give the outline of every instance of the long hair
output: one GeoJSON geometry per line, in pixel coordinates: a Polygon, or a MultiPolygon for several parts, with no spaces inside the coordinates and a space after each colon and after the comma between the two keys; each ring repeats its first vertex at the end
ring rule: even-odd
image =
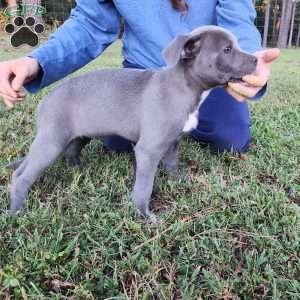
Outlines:
{"type": "Polygon", "coordinates": [[[171,0],[172,7],[177,10],[183,13],[186,13],[188,10],[188,6],[185,0],[171,0]]]}

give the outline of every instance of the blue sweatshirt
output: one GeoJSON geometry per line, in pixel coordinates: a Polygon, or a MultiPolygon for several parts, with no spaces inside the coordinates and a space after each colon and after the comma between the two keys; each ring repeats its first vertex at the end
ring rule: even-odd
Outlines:
{"type": "Polygon", "coordinates": [[[70,18],[52,35],[46,43],[32,52],[29,56],[37,59],[42,69],[39,76],[25,87],[31,92],[35,92],[85,65],[98,56],[112,43],[117,39],[120,26],[121,15],[125,21],[125,32],[123,38],[123,53],[124,59],[133,64],[146,68],[159,68],[165,64],[162,55],[162,51],[177,34],[191,31],[195,28],[204,25],[217,25],[228,29],[238,37],[242,49],[252,53],[261,49],[261,37],[254,23],[256,15],[252,0],[187,0],[190,9],[186,15],[172,8],[170,0],[78,0],[76,6],[71,12],[70,18]]]}

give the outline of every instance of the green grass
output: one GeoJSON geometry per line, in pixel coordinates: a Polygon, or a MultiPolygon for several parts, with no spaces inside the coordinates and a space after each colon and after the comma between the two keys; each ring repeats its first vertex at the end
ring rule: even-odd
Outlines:
{"type": "MultiPolygon", "coordinates": [[[[157,176],[153,196],[153,206],[159,218],[158,225],[149,225],[135,218],[134,208],[130,201],[130,193],[133,183],[133,155],[108,153],[97,140],[84,149],[81,169],[77,167],[73,168],[59,160],[34,186],[27,201],[27,214],[14,219],[7,213],[10,171],[0,170],[0,299],[229,299],[300,299],[300,293],[300,178],[299,174],[300,142],[300,50],[283,51],[281,59],[275,64],[268,94],[262,102],[251,104],[253,141],[247,160],[242,160],[232,154],[217,155],[189,138],[185,139],[180,148],[180,156],[183,170],[190,176],[190,181],[178,182],[170,179],[161,170],[157,176]]],[[[50,89],[44,89],[40,94],[27,96],[27,101],[8,112],[1,105],[0,116],[0,165],[12,161],[26,153],[33,139],[35,130],[35,112],[37,104],[50,89]]],[[[99,67],[120,66],[119,44],[115,44],[104,55],[80,71],[80,73],[99,67]]],[[[22,55],[25,50],[9,52],[0,48],[0,60],[22,55]]]]}

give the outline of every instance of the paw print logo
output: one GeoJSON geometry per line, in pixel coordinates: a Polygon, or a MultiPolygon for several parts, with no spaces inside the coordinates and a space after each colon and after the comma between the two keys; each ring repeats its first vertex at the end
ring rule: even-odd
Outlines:
{"type": "Polygon", "coordinates": [[[40,34],[44,32],[45,28],[43,24],[41,23],[36,23],[35,17],[29,16],[25,19],[20,16],[16,16],[18,17],[15,17],[12,23],[10,23],[6,24],[5,29],[6,33],[10,34],[11,36],[11,45],[14,47],[18,47],[24,44],[26,44],[32,47],[38,46],[39,40],[38,34],[40,34]]]}

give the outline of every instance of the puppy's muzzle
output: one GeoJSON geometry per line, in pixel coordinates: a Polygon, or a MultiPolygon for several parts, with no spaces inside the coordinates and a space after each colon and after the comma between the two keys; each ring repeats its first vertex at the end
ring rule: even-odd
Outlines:
{"type": "Polygon", "coordinates": [[[258,62],[258,58],[256,57],[257,56],[249,55],[245,62],[249,67],[249,74],[246,74],[246,73],[238,77],[231,77],[229,80],[229,82],[243,82],[242,77],[246,75],[248,75],[256,70],[258,62]]]}

